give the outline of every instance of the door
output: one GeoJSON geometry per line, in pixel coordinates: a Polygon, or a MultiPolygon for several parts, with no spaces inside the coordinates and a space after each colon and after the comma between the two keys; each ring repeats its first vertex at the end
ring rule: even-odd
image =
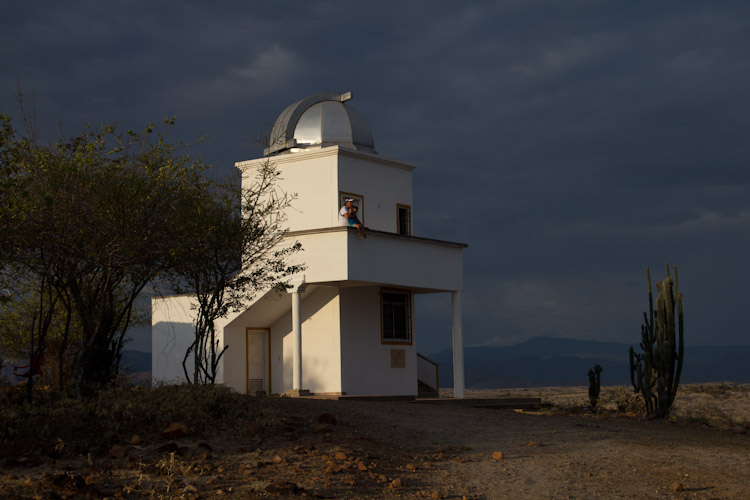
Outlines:
{"type": "Polygon", "coordinates": [[[261,392],[270,393],[270,368],[268,361],[269,331],[262,329],[253,329],[247,328],[247,371],[246,394],[255,395],[261,392]]]}

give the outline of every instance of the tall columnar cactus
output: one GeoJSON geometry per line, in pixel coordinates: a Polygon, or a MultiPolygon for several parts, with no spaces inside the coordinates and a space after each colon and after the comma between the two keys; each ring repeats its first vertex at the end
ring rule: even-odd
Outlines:
{"type": "Polygon", "coordinates": [[[662,418],[667,416],[676,395],[684,358],[684,340],[682,294],[677,289],[677,266],[674,267],[674,282],[669,273],[669,264],[666,263],[666,279],[656,284],[657,294],[655,310],[653,299],[650,271],[647,267],[649,298],[649,313],[644,312],[644,323],[641,328],[642,339],[640,344],[643,354],[635,353],[632,345],[629,350],[631,382],[636,393],[640,393],[644,401],[647,415],[662,418]]]}

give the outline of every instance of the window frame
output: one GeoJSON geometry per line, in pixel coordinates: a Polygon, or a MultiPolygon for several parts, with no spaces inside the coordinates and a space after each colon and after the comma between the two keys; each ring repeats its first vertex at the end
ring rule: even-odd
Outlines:
{"type": "Polygon", "coordinates": [[[365,218],[365,203],[363,195],[344,191],[339,191],[339,203],[338,208],[339,212],[344,205],[344,198],[352,198],[355,200],[352,204],[358,206],[358,211],[357,216],[362,223],[362,225],[366,225],[365,218]]]}
{"type": "Polygon", "coordinates": [[[397,203],[396,205],[397,209],[396,214],[396,234],[403,235],[412,236],[412,213],[411,206],[409,205],[397,203]],[[408,212],[408,225],[407,232],[405,233],[400,232],[400,209],[406,209],[408,212]]]}
{"type": "Polygon", "coordinates": [[[413,345],[414,339],[414,308],[413,293],[410,289],[387,287],[381,287],[379,292],[380,300],[380,314],[381,345],[413,345]],[[403,294],[407,297],[408,307],[407,311],[408,313],[408,339],[403,340],[389,339],[385,339],[384,316],[384,293],[395,293],[393,292],[403,294]]]}

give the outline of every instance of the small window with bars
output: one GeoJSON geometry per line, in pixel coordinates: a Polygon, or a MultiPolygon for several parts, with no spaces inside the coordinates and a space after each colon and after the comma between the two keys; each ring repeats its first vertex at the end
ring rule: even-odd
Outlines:
{"type": "Polygon", "coordinates": [[[397,204],[397,234],[406,235],[412,235],[411,226],[411,208],[406,205],[397,204]]]}
{"type": "Polygon", "coordinates": [[[408,290],[382,289],[381,292],[382,343],[393,344],[391,343],[406,344],[412,344],[412,321],[411,292],[408,290]]]}

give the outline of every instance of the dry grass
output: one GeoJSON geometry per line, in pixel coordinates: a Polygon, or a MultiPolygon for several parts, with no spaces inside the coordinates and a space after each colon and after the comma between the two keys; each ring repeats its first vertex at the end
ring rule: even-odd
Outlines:
{"type": "Polygon", "coordinates": [[[218,386],[175,385],[152,388],[107,387],[88,397],[72,396],[44,390],[36,391],[33,404],[24,401],[25,387],[0,387],[0,450],[3,455],[18,455],[31,450],[41,450],[52,457],[73,453],[83,453],[92,447],[105,447],[126,442],[135,433],[143,434],[157,433],[174,421],[185,422],[198,435],[216,432],[229,425],[240,425],[251,420],[272,426],[277,420],[278,398],[249,398],[218,386]]]}

